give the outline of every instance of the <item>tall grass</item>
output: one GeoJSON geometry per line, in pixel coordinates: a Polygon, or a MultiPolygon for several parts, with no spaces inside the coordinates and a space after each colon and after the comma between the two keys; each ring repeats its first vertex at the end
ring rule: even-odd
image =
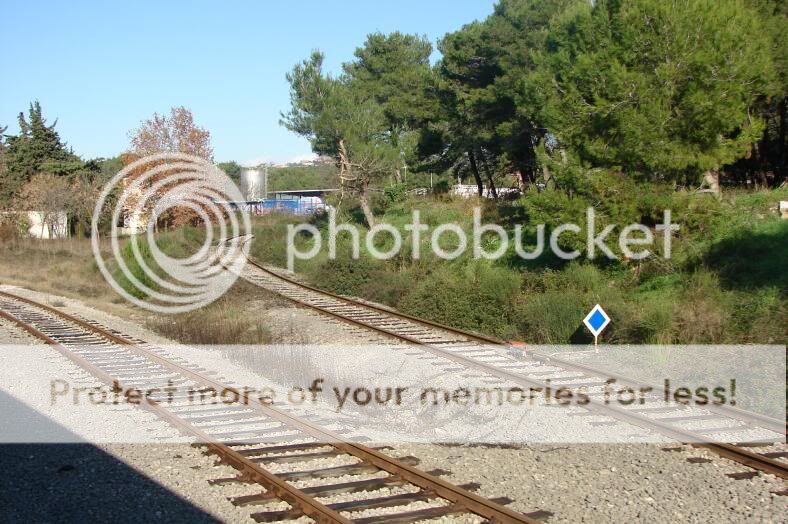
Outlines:
{"type": "MultiPolygon", "coordinates": [[[[149,273],[153,272],[162,279],[166,280],[170,277],[159,267],[154,258],[149,242],[145,236],[140,236],[126,240],[121,248],[121,257],[128,271],[137,282],[132,281],[120,267],[116,265],[112,275],[124,291],[137,298],[143,299],[148,295],[141,286],[156,290],[160,287],[149,273]]],[[[195,253],[202,245],[205,238],[205,232],[204,228],[186,226],[173,230],[155,236],[156,247],[167,256],[174,258],[185,258],[195,253]]]]}
{"type": "MultiPolygon", "coordinates": [[[[42,291],[86,299],[111,302],[120,300],[102,276],[95,261],[89,239],[57,239],[47,240],[12,237],[0,244],[0,278],[3,283],[25,286],[42,291]]],[[[106,260],[111,259],[110,248],[106,241],[101,241],[100,248],[106,260]]]]}
{"type": "Polygon", "coordinates": [[[161,335],[181,343],[206,345],[233,344],[266,344],[271,343],[272,339],[270,332],[262,321],[242,310],[233,299],[226,296],[216,302],[197,310],[177,315],[152,317],[147,320],[146,326],[161,335]]]}

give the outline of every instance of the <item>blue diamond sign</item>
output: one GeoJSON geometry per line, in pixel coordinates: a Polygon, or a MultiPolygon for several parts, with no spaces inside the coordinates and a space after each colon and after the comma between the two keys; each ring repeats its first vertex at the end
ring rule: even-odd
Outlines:
{"type": "Polygon", "coordinates": [[[598,303],[588,314],[583,321],[586,326],[594,337],[598,337],[611,321],[611,319],[601,306],[598,303]]]}

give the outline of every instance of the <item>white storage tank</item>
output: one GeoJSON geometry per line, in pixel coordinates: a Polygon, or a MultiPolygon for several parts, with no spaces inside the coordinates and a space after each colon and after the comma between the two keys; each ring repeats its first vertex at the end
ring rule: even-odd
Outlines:
{"type": "Polygon", "coordinates": [[[261,200],[265,198],[266,186],[266,169],[262,167],[251,168],[245,167],[241,169],[240,188],[242,194],[247,201],[261,200]]]}

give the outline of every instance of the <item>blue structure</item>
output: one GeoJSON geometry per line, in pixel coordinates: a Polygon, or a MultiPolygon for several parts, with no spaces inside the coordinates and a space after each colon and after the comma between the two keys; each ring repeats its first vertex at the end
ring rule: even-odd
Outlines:
{"type": "Polygon", "coordinates": [[[323,197],[326,193],[339,191],[336,189],[324,189],[320,190],[310,190],[282,191],[274,192],[274,198],[251,201],[237,202],[233,202],[233,204],[257,215],[262,215],[272,213],[282,213],[303,216],[311,215],[328,211],[330,207],[325,204],[323,197]]]}

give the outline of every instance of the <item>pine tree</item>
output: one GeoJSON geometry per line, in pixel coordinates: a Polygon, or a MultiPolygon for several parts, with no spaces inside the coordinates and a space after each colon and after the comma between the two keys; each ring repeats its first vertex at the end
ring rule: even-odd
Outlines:
{"type": "Polygon", "coordinates": [[[68,149],[55,129],[56,121],[51,125],[47,125],[39,102],[36,101],[30,104],[27,120],[22,112],[18,117],[20,131],[18,135],[7,137],[5,145],[5,171],[0,176],[0,204],[7,205],[19,191],[21,187],[39,172],[46,172],[56,175],[72,175],[83,167],[81,160],[68,149]]]}
{"type": "Polygon", "coordinates": [[[519,96],[520,86],[535,67],[535,57],[542,51],[551,19],[582,0],[502,0],[497,3],[494,13],[484,21],[472,23],[455,32],[447,34],[438,44],[442,57],[435,69],[437,78],[435,91],[440,102],[433,115],[424,122],[419,152],[432,161],[432,168],[452,168],[461,171],[471,171],[482,194],[482,173],[477,166],[482,165],[492,187],[491,173],[518,173],[521,187],[534,181],[538,175],[535,146],[545,134],[534,118],[538,110],[519,96]]]}
{"type": "Polygon", "coordinates": [[[540,109],[540,118],[561,143],[591,164],[654,177],[685,179],[693,184],[701,174],[713,180],[721,167],[744,157],[763,132],[763,121],[751,112],[755,103],[768,89],[774,73],[766,37],[755,13],[736,0],[690,0],[679,2],[648,0],[625,2],[598,0],[594,5],[578,4],[563,14],[551,28],[538,72],[530,78],[524,98],[540,109]]]}

